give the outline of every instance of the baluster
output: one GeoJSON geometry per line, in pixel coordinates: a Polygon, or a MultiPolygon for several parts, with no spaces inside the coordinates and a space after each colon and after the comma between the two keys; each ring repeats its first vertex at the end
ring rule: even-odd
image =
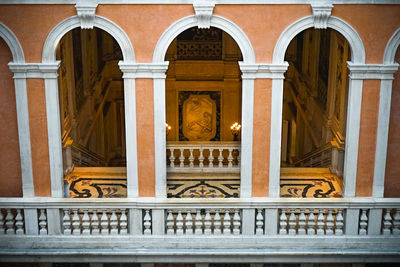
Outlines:
{"type": "Polygon", "coordinates": [[[186,235],[193,235],[193,219],[190,211],[187,211],[186,218],[185,216],[185,220],[186,232],[185,230],[186,235]]]}
{"type": "Polygon", "coordinates": [[[256,224],[256,235],[263,235],[264,217],[263,219],[262,209],[257,209],[256,224]]]}
{"type": "Polygon", "coordinates": [[[17,214],[15,218],[16,234],[19,235],[23,235],[24,233],[24,222],[22,214],[21,209],[17,209],[17,214]]]}
{"type": "Polygon", "coordinates": [[[104,209],[102,213],[100,225],[101,227],[101,235],[108,235],[109,233],[109,229],[108,216],[105,209],[104,209]]]}
{"type": "Polygon", "coordinates": [[[361,212],[359,227],[359,235],[366,235],[367,233],[368,220],[367,213],[367,209],[362,209],[361,212]]]}
{"type": "Polygon", "coordinates": [[[240,215],[238,210],[235,210],[233,218],[233,234],[235,235],[239,235],[240,233],[241,220],[240,215]]]}
{"type": "Polygon", "coordinates": [[[310,235],[314,235],[316,234],[315,225],[316,225],[315,220],[314,210],[311,210],[311,208],[308,216],[307,225],[307,234],[310,235]]]}
{"type": "Polygon", "coordinates": [[[293,210],[290,210],[289,223],[289,232],[288,230],[289,235],[296,235],[296,220],[295,209],[291,209],[293,210]]]}
{"type": "Polygon", "coordinates": [[[383,219],[383,234],[385,235],[389,235],[391,234],[392,222],[392,218],[390,214],[390,209],[385,209],[385,211],[383,219]]]}
{"type": "Polygon", "coordinates": [[[209,162],[209,166],[210,168],[213,167],[213,159],[214,161],[213,152],[214,149],[213,148],[209,148],[209,154],[208,158],[209,162]]]}
{"type": "Polygon", "coordinates": [[[173,235],[174,233],[174,220],[173,215],[171,210],[170,210],[168,211],[167,212],[167,219],[166,217],[167,224],[166,222],[167,228],[167,235],[173,235]]]}
{"type": "Polygon", "coordinates": [[[212,231],[211,230],[211,224],[212,226],[210,211],[208,210],[207,209],[206,214],[204,220],[204,234],[207,235],[211,235],[212,231]]]}
{"type": "Polygon", "coordinates": [[[84,213],[82,219],[82,226],[83,230],[82,231],[82,235],[90,235],[90,218],[88,214],[88,209],[84,209],[84,213]]]}
{"type": "Polygon", "coordinates": [[[47,235],[47,218],[46,214],[45,209],[39,209],[39,219],[38,217],[39,223],[39,234],[42,235],[47,235]]]}
{"type": "Polygon", "coordinates": [[[99,235],[100,233],[100,223],[99,218],[97,214],[97,210],[94,209],[93,212],[93,214],[91,218],[92,234],[93,235],[99,235]]]}
{"type": "Polygon", "coordinates": [[[226,210],[223,218],[223,234],[226,235],[230,235],[231,233],[231,220],[228,210],[226,210]]]}
{"type": "Polygon", "coordinates": [[[336,218],[335,235],[343,235],[344,220],[343,216],[342,209],[338,209],[338,214],[337,212],[336,218]]]}
{"type": "Polygon", "coordinates": [[[194,167],[194,159],[193,150],[195,149],[191,148],[188,150],[190,151],[189,160],[189,167],[192,168],[194,167]]]}
{"type": "Polygon", "coordinates": [[[221,227],[221,218],[218,211],[217,210],[214,216],[214,232],[213,230],[214,235],[220,235],[222,234],[221,227]]]}
{"type": "Polygon", "coordinates": [[[4,235],[5,233],[5,229],[4,225],[5,223],[3,213],[1,208],[0,211],[0,235],[4,235]]]}
{"type": "Polygon", "coordinates": [[[300,213],[298,219],[298,226],[299,224],[298,233],[300,235],[306,235],[306,220],[305,211],[304,209],[300,209],[300,213]]]}
{"type": "Polygon", "coordinates": [[[69,209],[64,209],[63,224],[63,231],[64,235],[71,235],[71,218],[69,213],[69,209]]]}
{"type": "MultiPolygon", "coordinates": [[[[400,235],[400,209],[396,209],[395,212],[394,216],[393,217],[393,227],[392,234],[395,235],[400,235]]],[[[0,221],[1,223],[1,219],[0,221]]]]}
{"type": "Polygon", "coordinates": [[[228,149],[229,153],[227,160],[228,158],[228,166],[230,169],[233,165],[233,155],[232,157],[233,148],[230,148],[228,149]]]}
{"type": "Polygon", "coordinates": [[[143,226],[144,224],[144,235],[151,235],[151,220],[150,211],[151,210],[147,209],[145,211],[144,221],[143,226]]]}
{"type": "Polygon", "coordinates": [[[183,235],[184,231],[183,233],[183,217],[180,210],[179,209],[178,214],[176,218],[176,229],[177,227],[176,234],[179,235],[183,235]]]}
{"type": "Polygon", "coordinates": [[[183,168],[184,166],[184,159],[185,161],[184,153],[184,149],[182,148],[180,148],[180,154],[179,158],[180,162],[180,167],[183,168]]]}
{"type": "Polygon", "coordinates": [[[198,160],[199,158],[199,167],[202,168],[204,167],[204,162],[203,164],[204,160],[203,150],[204,150],[201,146],[199,149],[200,156],[199,154],[198,160]]]}
{"type": "Polygon", "coordinates": [[[324,235],[324,211],[323,209],[319,209],[319,213],[317,219],[317,235],[324,235]]]}
{"type": "Polygon", "coordinates": [[[279,234],[284,235],[288,234],[287,233],[287,216],[286,211],[285,209],[281,209],[281,214],[279,224],[280,227],[279,234]]]}
{"type": "Polygon", "coordinates": [[[200,209],[199,211],[198,209],[195,217],[195,235],[201,235],[203,233],[202,228],[203,224],[202,221],[202,217],[200,213],[200,209]]]}
{"type": "Polygon", "coordinates": [[[80,230],[80,218],[78,213],[78,209],[72,209],[73,214],[72,221],[72,229],[73,227],[72,234],[75,235],[80,235],[81,231],[80,230]]]}
{"type": "Polygon", "coordinates": [[[118,220],[115,209],[113,209],[111,214],[110,221],[110,228],[111,226],[110,233],[112,235],[117,235],[118,233],[118,228],[117,230],[118,224],[118,220]]]}
{"type": "Polygon", "coordinates": [[[125,235],[127,234],[127,222],[126,209],[121,209],[120,224],[120,234],[125,235]]]}
{"type": "Polygon", "coordinates": [[[239,147],[238,149],[238,154],[237,158],[238,166],[240,166],[241,155],[241,151],[239,147]]]}
{"type": "Polygon", "coordinates": [[[175,167],[174,160],[175,162],[174,149],[175,148],[169,148],[170,152],[170,158],[169,156],[170,163],[170,167],[173,168],[175,167]]]}
{"type": "Polygon", "coordinates": [[[5,224],[6,228],[6,234],[15,234],[14,221],[14,216],[11,211],[11,209],[6,209],[6,220],[5,224]]]}
{"type": "Polygon", "coordinates": [[[332,209],[328,209],[328,213],[326,219],[326,235],[333,235],[334,219],[332,213],[332,209]]]}
{"type": "Polygon", "coordinates": [[[219,153],[218,160],[219,164],[218,162],[218,167],[221,168],[223,167],[223,158],[224,160],[223,153],[223,149],[221,148],[219,148],[219,153]]]}

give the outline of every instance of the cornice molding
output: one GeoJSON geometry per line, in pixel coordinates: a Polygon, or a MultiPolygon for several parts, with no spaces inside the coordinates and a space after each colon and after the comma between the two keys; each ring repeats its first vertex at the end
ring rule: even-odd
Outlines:
{"type": "Polygon", "coordinates": [[[49,63],[14,63],[12,62],[7,65],[9,65],[9,69],[14,73],[14,77],[15,79],[38,78],[44,78],[42,79],[51,78],[57,78],[58,76],[58,72],[57,72],[60,65],[60,61],[55,61],[57,62],[49,63]]]}
{"type": "Polygon", "coordinates": [[[328,21],[331,15],[331,11],[333,7],[332,2],[331,0],[313,0],[311,3],[312,10],[313,12],[314,28],[317,29],[327,29],[328,25],[328,21]]]}
{"type": "Polygon", "coordinates": [[[133,79],[138,78],[146,78],[159,79],[166,78],[166,72],[168,68],[169,63],[168,61],[161,63],[126,63],[122,61],[119,64],[120,69],[123,73],[123,78],[129,78],[133,79]]]}
{"type": "Polygon", "coordinates": [[[283,64],[268,64],[264,63],[256,64],[246,64],[242,62],[239,62],[240,69],[242,73],[242,79],[284,79],[284,74],[286,71],[288,67],[288,63],[286,62],[283,64]]]}
{"type": "MultiPolygon", "coordinates": [[[[253,5],[257,4],[302,4],[306,5],[310,4],[310,0],[215,0],[215,4],[226,5],[245,4],[249,4],[253,5]]],[[[192,4],[194,0],[97,0],[98,4],[161,4],[192,4]]],[[[77,4],[78,0],[2,0],[0,4],[77,4]]],[[[383,4],[400,4],[400,0],[331,0],[332,4],[372,4],[376,5],[383,4]]]]}
{"type": "Polygon", "coordinates": [[[193,5],[197,20],[198,28],[202,29],[207,28],[205,29],[209,29],[211,25],[211,19],[215,5],[215,1],[209,0],[194,0],[193,5]]]}
{"type": "Polygon", "coordinates": [[[80,21],[81,28],[84,29],[93,29],[95,21],[95,12],[98,5],[97,1],[93,0],[79,0],[75,6],[75,7],[77,11],[77,15],[80,21]]]}
{"type": "Polygon", "coordinates": [[[347,64],[350,71],[349,77],[353,80],[378,79],[376,80],[392,80],[394,79],[393,74],[398,70],[399,64],[363,64],[354,64],[350,62],[347,63],[347,64]]]}

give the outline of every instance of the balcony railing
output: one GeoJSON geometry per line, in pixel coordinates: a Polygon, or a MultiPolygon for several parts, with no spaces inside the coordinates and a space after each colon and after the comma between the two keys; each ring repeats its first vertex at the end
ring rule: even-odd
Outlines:
{"type": "Polygon", "coordinates": [[[369,201],[355,199],[348,201],[343,199],[327,200],[308,199],[300,200],[287,199],[283,201],[268,199],[262,201],[192,200],[175,201],[150,199],[143,201],[138,201],[131,199],[69,199],[40,198],[36,199],[14,199],[1,199],[0,206],[0,235],[45,235],[49,234],[66,235],[219,235],[338,235],[389,235],[400,236],[400,199],[376,199],[369,201]]]}
{"type": "Polygon", "coordinates": [[[167,172],[184,172],[197,173],[201,172],[216,173],[240,173],[240,142],[167,142],[167,172]]]}
{"type": "Polygon", "coordinates": [[[215,262],[228,262],[275,261],[278,254],[282,263],[300,258],[306,255],[323,262],[353,257],[351,261],[371,259],[400,260],[400,199],[380,199],[364,198],[342,199],[272,199],[268,198],[219,200],[215,199],[189,199],[179,200],[147,198],[105,199],[2,198],[0,202],[0,257],[11,261],[24,260],[61,261],[72,255],[83,257],[84,261],[114,261],[165,262],[166,259],[181,262],[206,261],[211,259],[215,262]]]}

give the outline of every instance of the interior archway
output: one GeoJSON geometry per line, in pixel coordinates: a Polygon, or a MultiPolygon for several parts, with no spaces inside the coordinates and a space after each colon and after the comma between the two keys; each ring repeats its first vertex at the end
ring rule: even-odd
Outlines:
{"type": "Polygon", "coordinates": [[[351,59],[350,47],[345,37],[334,29],[318,30],[311,28],[301,32],[290,42],[285,55],[285,61],[289,62],[289,68],[285,75],[283,99],[281,160],[280,196],[285,197],[315,197],[319,198],[332,197],[341,197],[342,193],[347,111],[348,72],[346,62],[351,59]]]}
{"type": "Polygon", "coordinates": [[[192,27],[182,32],[172,41],[166,53],[165,60],[169,62],[166,80],[166,87],[167,156],[167,196],[176,198],[239,197],[240,185],[240,134],[242,91],[241,74],[238,62],[242,60],[242,54],[237,44],[229,34],[217,28],[203,29],[192,27]]]}
{"type": "Polygon", "coordinates": [[[68,184],[70,197],[126,197],[126,166],[125,133],[124,91],[122,75],[117,63],[122,59],[121,48],[113,37],[105,31],[95,27],[93,30],[83,30],[77,27],[66,33],[60,41],[56,53],[57,59],[61,60],[59,71],[59,92],[60,114],[63,150],[65,180],[68,184]]]}

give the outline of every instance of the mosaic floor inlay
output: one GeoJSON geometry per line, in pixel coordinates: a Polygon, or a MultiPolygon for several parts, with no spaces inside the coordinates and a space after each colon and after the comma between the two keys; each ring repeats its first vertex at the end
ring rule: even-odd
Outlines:
{"type": "MultiPolygon", "coordinates": [[[[235,198],[239,197],[240,189],[240,178],[239,174],[170,174],[167,180],[167,194],[169,198],[235,198]]],[[[65,177],[69,186],[69,198],[121,198],[126,197],[127,193],[126,188],[126,168],[106,168],[105,172],[103,168],[75,168],[74,172],[65,177]]],[[[286,168],[281,171],[280,193],[281,197],[302,198],[335,198],[342,197],[342,179],[332,174],[326,169],[302,169],[286,168]]]]}

